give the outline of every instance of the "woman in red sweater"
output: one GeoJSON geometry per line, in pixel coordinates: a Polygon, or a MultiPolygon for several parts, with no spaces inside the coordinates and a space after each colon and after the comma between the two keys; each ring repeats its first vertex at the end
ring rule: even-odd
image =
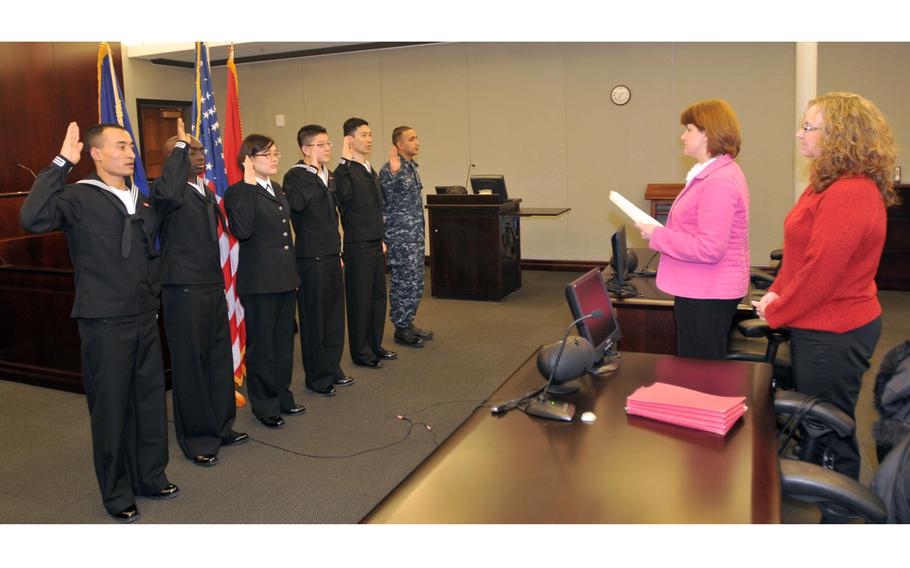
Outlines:
{"type": "MultiPolygon", "coordinates": [[[[795,390],[829,401],[853,417],[862,379],[881,332],[881,309],[874,280],[886,235],[886,207],[896,202],[892,179],[896,153],[892,131],[880,111],[868,100],[852,93],[829,93],[811,101],[797,134],[802,154],[811,160],[809,185],[784,221],[784,264],[769,292],[756,305],[756,310],[773,328],[790,327],[795,390]]],[[[859,479],[860,458],[855,436],[846,442],[832,435],[824,461],[843,474],[859,479]]]]}

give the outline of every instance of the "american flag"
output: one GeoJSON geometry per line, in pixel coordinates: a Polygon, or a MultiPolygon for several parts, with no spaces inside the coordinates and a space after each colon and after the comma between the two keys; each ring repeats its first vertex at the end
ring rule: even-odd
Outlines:
{"type": "MultiPolygon", "coordinates": [[[[224,154],[224,147],[214,99],[208,54],[208,50],[202,42],[196,42],[195,82],[196,88],[192,111],[192,133],[203,144],[205,155],[205,184],[215,193],[218,204],[226,218],[222,199],[228,187],[224,154]]],[[[237,387],[242,385],[244,374],[245,335],[244,314],[240,300],[236,293],[236,276],[239,246],[235,238],[219,226],[219,239],[231,336],[234,367],[234,380],[237,387]]],[[[242,396],[237,392],[238,405],[242,406],[245,402],[242,396]]]]}

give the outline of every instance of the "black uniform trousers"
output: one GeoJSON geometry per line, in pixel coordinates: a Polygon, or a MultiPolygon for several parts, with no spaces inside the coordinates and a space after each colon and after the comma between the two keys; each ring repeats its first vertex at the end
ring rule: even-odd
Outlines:
{"type": "Polygon", "coordinates": [[[346,305],[347,309],[349,349],[352,360],[355,364],[368,364],[378,360],[379,355],[384,351],[381,345],[383,337],[387,300],[384,259],[381,240],[344,243],[346,305]]]}
{"type": "Polygon", "coordinates": [[[297,292],[298,319],[300,323],[300,343],[306,386],[314,390],[330,388],[334,381],[346,377],[340,367],[344,344],[345,312],[343,279],[339,254],[309,258],[297,258],[297,269],[302,283],[297,292]]]}
{"type": "MultiPolygon", "coordinates": [[[[833,404],[853,418],[862,382],[863,375],[870,365],[870,359],[881,334],[881,317],[856,329],[842,333],[790,328],[790,345],[795,388],[798,392],[815,396],[833,404]]],[[[827,441],[834,458],[834,470],[858,480],[860,473],[860,454],[855,434],[848,439],[842,439],[831,433],[827,441]]],[[[812,456],[817,463],[821,463],[821,456],[812,456]]]]}
{"type": "Polygon", "coordinates": [[[162,287],[163,316],[172,365],[173,397],[176,437],[179,445],[187,458],[203,455],[217,455],[223,438],[229,435],[236,416],[236,407],[233,378],[233,362],[225,295],[221,284],[203,285],[166,285],[162,287]]]}
{"type": "Polygon", "coordinates": [[[695,299],[676,296],[674,304],[674,315],[676,323],[677,341],[677,355],[683,357],[720,360],[724,360],[728,349],[729,335],[740,299],[695,299]]]}
{"type": "Polygon", "coordinates": [[[148,495],[158,492],[169,484],[164,470],[168,462],[167,423],[163,361],[156,313],[152,311],[136,315],[106,318],[78,319],[80,337],[83,378],[90,415],[94,464],[104,506],[110,514],[117,513],[135,504],[134,495],[148,495]]]}
{"type": "Polygon", "coordinates": [[[246,352],[247,388],[253,414],[258,418],[276,416],[296,405],[290,389],[293,367],[293,351],[295,290],[285,292],[241,295],[241,300],[244,310],[244,319],[246,326],[246,352]]]}

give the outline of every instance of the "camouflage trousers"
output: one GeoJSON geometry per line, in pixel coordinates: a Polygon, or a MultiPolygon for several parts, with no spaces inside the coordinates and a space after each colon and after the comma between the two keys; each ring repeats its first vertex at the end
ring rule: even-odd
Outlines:
{"type": "Polygon", "coordinates": [[[397,327],[407,327],[413,323],[424,289],[425,242],[397,243],[399,242],[387,242],[388,248],[388,263],[391,275],[391,283],[389,293],[389,316],[392,323],[397,327]]]}

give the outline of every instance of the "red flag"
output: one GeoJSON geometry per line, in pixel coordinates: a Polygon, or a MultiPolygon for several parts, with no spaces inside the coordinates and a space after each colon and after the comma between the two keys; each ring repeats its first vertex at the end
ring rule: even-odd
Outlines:
{"type": "Polygon", "coordinates": [[[225,118],[224,141],[224,152],[228,181],[231,185],[241,181],[243,177],[242,171],[236,161],[242,141],[242,131],[239,100],[239,90],[236,69],[234,61],[234,52],[233,45],[229,48],[227,84],[227,114],[225,118]]]}
{"type": "MultiPolygon", "coordinates": [[[[236,294],[236,276],[239,248],[239,244],[231,233],[222,236],[222,243],[226,235],[229,245],[227,258],[222,253],[222,264],[225,281],[225,288],[229,304],[231,337],[234,356],[234,381],[237,388],[242,386],[245,375],[245,330],[244,311],[239,298],[236,294]]],[[[243,180],[243,174],[236,160],[242,141],[242,132],[239,99],[239,89],[234,61],[234,50],[232,44],[229,48],[225,126],[223,144],[226,171],[229,185],[243,180]]],[[[235,391],[238,406],[244,406],[246,402],[241,393],[235,391]]],[[[220,207],[224,210],[223,203],[219,203],[220,207]]]]}

